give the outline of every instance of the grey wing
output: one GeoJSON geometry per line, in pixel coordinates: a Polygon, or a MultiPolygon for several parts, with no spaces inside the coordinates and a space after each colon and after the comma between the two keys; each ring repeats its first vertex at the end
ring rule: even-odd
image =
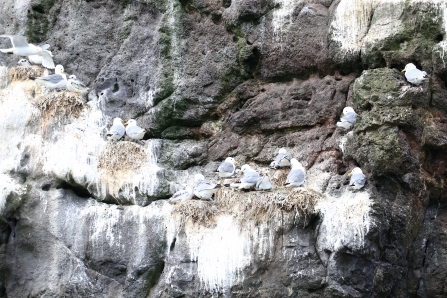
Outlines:
{"type": "Polygon", "coordinates": [[[72,84],[77,86],[79,88],[83,89],[87,89],[87,88],[82,82],[75,80],[74,81],[73,79],[72,84]]]}
{"type": "Polygon", "coordinates": [[[28,45],[28,44],[25,37],[24,36],[16,35],[0,35],[0,37],[7,37],[11,39],[11,44],[12,42],[13,47],[27,47],[28,45]]]}
{"type": "Polygon", "coordinates": [[[47,51],[42,51],[42,52],[38,54],[38,55],[43,57],[42,66],[43,66],[50,69],[54,69],[55,67],[51,54],[47,51]]]}
{"type": "Polygon", "coordinates": [[[109,133],[109,134],[114,135],[112,134],[117,134],[121,136],[123,136],[125,131],[124,127],[119,125],[114,125],[110,128],[109,133]]]}
{"type": "Polygon", "coordinates": [[[290,154],[286,153],[280,153],[280,155],[279,153],[275,159],[275,163],[278,164],[279,164],[281,160],[286,159],[291,160],[291,158],[290,154]]]}
{"type": "Polygon", "coordinates": [[[256,184],[259,180],[260,178],[259,174],[255,171],[250,171],[246,173],[245,174],[241,179],[241,182],[244,183],[252,183],[256,184]]]}
{"type": "Polygon", "coordinates": [[[348,113],[343,117],[340,119],[342,123],[343,122],[347,122],[352,123],[352,124],[356,122],[356,120],[357,114],[355,113],[349,112],[351,113],[348,113]]]}
{"type": "Polygon", "coordinates": [[[305,175],[304,172],[300,169],[294,169],[292,170],[291,170],[287,177],[286,183],[304,183],[305,179],[305,175]]]}
{"type": "Polygon", "coordinates": [[[407,79],[407,80],[411,82],[412,80],[416,79],[421,78],[421,79],[425,77],[426,73],[427,72],[423,72],[417,69],[412,69],[406,72],[405,71],[405,76],[407,79]]]}
{"type": "Polygon", "coordinates": [[[235,167],[234,166],[232,163],[228,162],[222,162],[218,168],[218,171],[221,172],[231,173],[234,172],[235,167]]]}
{"type": "Polygon", "coordinates": [[[60,75],[58,74],[53,74],[48,76],[35,78],[38,79],[49,82],[55,84],[59,83],[61,81],[65,79],[60,75]]]}
{"type": "Polygon", "coordinates": [[[366,182],[366,176],[364,174],[358,173],[360,174],[353,174],[350,179],[350,185],[352,185],[356,184],[360,186],[363,186],[366,182]]]}
{"type": "Polygon", "coordinates": [[[188,190],[181,190],[177,192],[168,200],[173,201],[181,201],[189,199],[191,196],[191,192],[188,190]]]}

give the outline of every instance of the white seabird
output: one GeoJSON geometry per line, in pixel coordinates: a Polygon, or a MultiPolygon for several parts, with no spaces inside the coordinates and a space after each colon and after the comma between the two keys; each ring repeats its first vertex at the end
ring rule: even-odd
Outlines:
{"type": "Polygon", "coordinates": [[[221,186],[217,184],[212,183],[204,179],[206,178],[201,174],[196,174],[194,178],[194,180],[196,184],[194,188],[194,195],[203,200],[213,201],[212,197],[218,190],[221,186]]]}
{"type": "Polygon", "coordinates": [[[169,199],[169,203],[173,204],[184,201],[192,199],[194,194],[192,188],[184,184],[183,189],[182,189],[173,194],[173,196],[169,199]]]}
{"type": "Polygon", "coordinates": [[[83,83],[78,80],[77,79],[75,75],[70,75],[68,80],[67,81],[66,87],[68,91],[73,92],[80,93],[84,95],[87,94],[90,89],[83,84],[83,83]]]}
{"type": "Polygon", "coordinates": [[[32,79],[36,82],[50,89],[63,88],[67,87],[66,86],[67,81],[63,66],[61,65],[57,65],[55,69],[55,74],[50,75],[42,77],[30,77],[30,79],[32,79]]]}
{"type": "Polygon", "coordinates": [[[123,120],[122,119],[117,117],[118,118],[114,118],[113,123],[106,136],[107,136],[108,140],[116,141],[120,139],[124,136],[125,130],[125,128],[123,124],[123,120]]]}
{"type": "Polygon", "coordinates": [[[272,189],[272,185],[270,180],[268,176],[266,175],[267,176],[260,177],[257,183],[256,184],[255,189],[258,190],[270,190],[272,189]]]}
{"type": "Polygon", "coordinates": [[[343,110],[343,114],[339,122],[336,123],[337,127],[341,127],[347,130],[348,129],[349,129],[354,125],[356,121],[357,115],[352,107],[345,107],[343,110]]]}
{"type": "Polygon", "coordinates": [[[286,181],[284,185],[287,187],[298,187],[304,185],[306,177],[305,176],[305,169],[297,159],[293,158],[291,161],[291,170],[288,175],[286,181]]]}
{"type": "Polygon", "coordinates": [[[279,167],[285,167],[290,166],[291,155],[283,148],[281,148],[278,153],[278,154],[275,159],[269,166],[271,168],[276,169],[279,167]]]}
{"type": "Polygon", "coordinates": [[[254,188],[260,179],[261,178],[259,174],[247,164],[244,164],[239,172],[241,174],[243,174],[242,178],[240,179],[240,183],[238,187],[240,189],[250,189],[254,188]]]}
{"type": "Polygon", "coordinates": [[[29,56],[38,55],[42,57],[42,65],[49,68],[54,68],[54,63],[48,51],[44,51],[41,47],[36,46],[32,44],[28,44],[24,36],[16,35],[0,35],[2,37],[10,38],[11,42],[13,46],[12,48],[4,49],[0,49],[1,52],[9,54],[13,54],[21,56],[29,56]]]}
{"type": "Polygon", "coordinates": [[[126,124],[125,122],[126,128],[126,135],[130,138],[136,140],[141,140],[144,136],[146,132],[146,130],[138,126],[137,125],[136,120],[132,119],[129,119],[126,124]]]}
{"type": "Polygon", "coordinates": [[[417,86],[419,86],[423,81],[428,79],[427,77],[427,73],[416,68],[416,66],[412,63],[410,63],[406,65],[404,70],[401,72],[405,72],[405,76],[408,82],[409,82],[417,86]]]}
{"type": "Polygon", "coordinates": [[[236,168],[236,166],[237,162],[231,157],[227,157],[224,162],[221,163],[218,168],[219,177],[224,178],[230,177],[234,175],[236,168]]]}
{"type": "Polygon", "coordinates": [[[360,189],[365,186],[366,181],[366,177],[363,173],[361,169],[358,167],[354,168],[348,175],[350,177],[350,181],[349,185],[352,186],[353,189],[360,189]]]}
{"type": "Polygon", "coordinates": [[[53,57],[52,53],[47,49],[51,46],[47,44],[44,45],[40,45],[39,47],[43,50],[40,54],[36,55],[29,55],[28,58],[31,63],[41,65],[44,67],[51,69],[54,69],[55,67],[52,57],[53,57]]]}

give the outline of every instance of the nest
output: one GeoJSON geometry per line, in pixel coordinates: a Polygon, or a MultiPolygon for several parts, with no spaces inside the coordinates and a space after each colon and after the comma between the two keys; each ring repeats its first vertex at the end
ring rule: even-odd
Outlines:
{"type": "Polygon", "coordinates": [[[253,219],[255,225],[261,221],[266,222],[287,213],[291,214],[294,218],[294,223],[302,219],[306,225],[311,215],[315,213],[314,207],[322,195],[314,190],[303,188],[280,188],[275,191],[264,192],[262,191],[242,192],[224,188],[219,191],[217,195],[216,202],[219,210],[232,210],[232,214],[243,223],[253,219]]]}
{"type": "Polygon", "coordinates": [[[24,81],[29,80],[29,77],[39,77],[44,75],[44,68],[35,65],[27,67],[21,66],[14,67],[9,70],[9,77],[10,81],[14,82],[15,81],[24,81]]]}
{"type": "Polygon", "coordinates": [[[66,116],[70,117],[72,116],[78,118],[83,110],[85,102],[83,97],[79,94],[72,92],[63,91],[61,92],[53,92],[40,96],[35,99],[35,103],[40,111],[41,111],[44,118],[55,117],[62,118],[66,116]]]}
{"type": "Polygon", "coordinates": [[[187,200],[174,205],[173,209],[173,213],[180,216],[181,219],[180,222],[181,227],[184,227],[184,225],[188,220],[192,220],[193,224],[198,224],[206,227],[211,228],[215,226],[214,216],[218,214],[219,210],[217,209],[216,205],[211,202],[200,200],[187,200]]]}
{"type": "Polygon", "coordinates": [[[106,147],[99,157],[98,169],[105,171],[107,176],[115,176],[122,173],[134,172],[138,170],[146,159],[146,155],[144,151],[143,147],[132,142],[115,142],[111,141],[107,143],[106,147]]]}

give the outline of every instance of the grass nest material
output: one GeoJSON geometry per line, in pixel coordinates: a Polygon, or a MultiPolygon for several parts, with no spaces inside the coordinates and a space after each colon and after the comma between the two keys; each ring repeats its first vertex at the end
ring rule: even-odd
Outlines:
{"type": "Polygon", "coordinates": [[[265,192],[261,191],[243,192],[226,188],[222,188],[217,194],[216,201],[219,210],[227,210],[233,214],[238,219],[243,222],[254,220],[255,225],[261,221],[268,221],[276,217],[281,216],[285,213],[293,215],[295,223],[302,219],[306,225],[311,215],[315,214],[314,207],[322,195],[314,190],[303,188],[279,188],[275,191],[265,192]]]}
{"type": "Polygon", "coordinates": [[[80,116],[85,104],[85,101],[81,94],[76,93],[72,92],[63,91],[61,92],[53,92],[39,96],[35,99],[35,103],[41,112],[44,118],[56,117],[60,118],[64,118],[68,116],[72,116],[77,118],[80,116]]]}
{"type": "Polygon", "coordinates": [[[116,142],[111,141],[107,143],[106,147],[101,154],[99,158],[98,169],[105,171],[108,176],[115,176],[119,173],[135,172],[139,169],[146,159],[146,155],[142,146],[135,143],[126,141],[116,142]]]}
{"type": "Polygon", "coordinates": [[[188,220],[192,220],[193,224],[198,224],[206,227],[211,228],[215,226],[214,216],[218,214],[219,210],[215,204],[211,202],[200,200],[188,200],[186,201],[180,202],[174,205],[173,209],[173,213],[180,216],[180,225],[183,227],[188,220]]]}
{"type": "Polygon", "coordinates": [[[29,80],[29,77],[39,77],[44,75],[44,68],[41,67],[36,65],[32,65],[34,66],[26,67],[20,66],[12,67],[9,71],[9,77],[10,81],[14,82],[15,81],[24,81],[29,80]]]}

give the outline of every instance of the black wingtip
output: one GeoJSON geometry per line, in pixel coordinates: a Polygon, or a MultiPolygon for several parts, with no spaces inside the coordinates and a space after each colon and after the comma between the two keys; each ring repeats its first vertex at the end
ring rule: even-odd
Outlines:
{"type": "Polygon", "coordinates": [[[37,78],[33,76],[31,76],[27,77],[31,80],[35,80],[37,78]]]}

